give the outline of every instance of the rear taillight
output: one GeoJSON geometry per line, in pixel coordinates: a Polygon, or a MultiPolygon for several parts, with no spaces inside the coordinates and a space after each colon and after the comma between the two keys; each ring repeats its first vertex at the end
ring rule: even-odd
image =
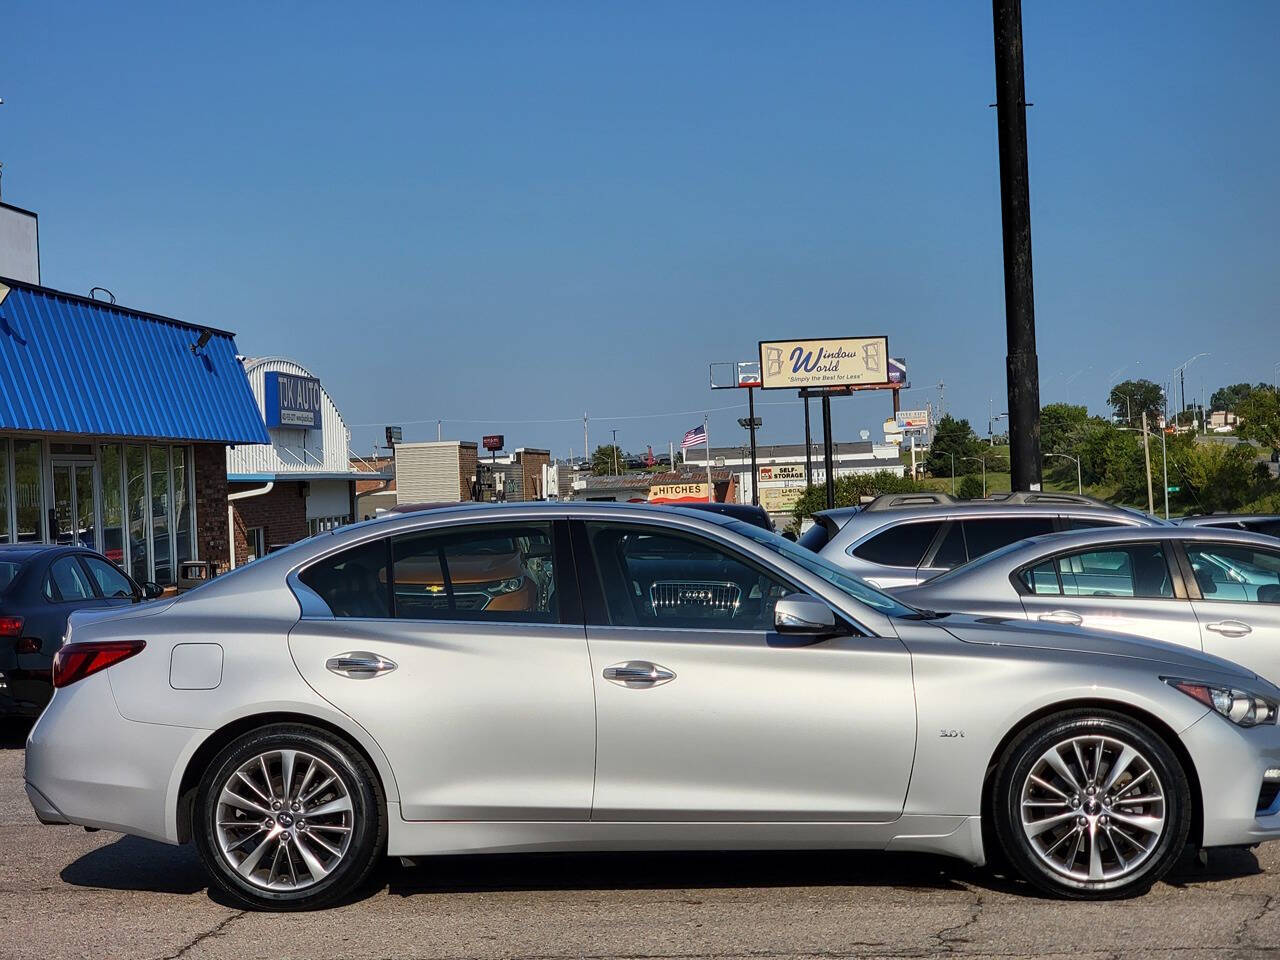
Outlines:
{"type": "Polygon", "coordinates": [[[0,638],[15,638],[20,636],[24,625],[24,618],[20,617],[4,616],[0,616],[0,638]]]}
{"type": "Polygon", "coordinates": [[[145,648],[145,640],[120,640],[66,644],[55,655],[53,663],[53,687],[62,688],[138,654],[145,648]]]}

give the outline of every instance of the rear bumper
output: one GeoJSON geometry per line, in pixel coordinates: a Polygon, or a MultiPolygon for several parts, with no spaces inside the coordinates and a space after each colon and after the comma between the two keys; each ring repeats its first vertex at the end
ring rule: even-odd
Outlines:
{"type": "Polygon", "coordinates": [[[41,822],[75,824],[116,831],[172,843],[178,842],[175,797],[177,770],[208,731],[128,720],[119,715],[106,673],[90,677],[57,692],[32,729],[27,740],[25,777],[28,797],[41,822]]]}
{"type": "Polygon", "coordinates": [[[1181,738],[1192,757],[1200,784],[1203,818],[1202,845],[1206,847],[1249,845],[1280,838],[1280,811],[1275,804],[1261,811],[1257,808],[1266,770],[1280,768],[1280,726],[1240,729],[1211,711],[1182,733],[1181,738]]]}

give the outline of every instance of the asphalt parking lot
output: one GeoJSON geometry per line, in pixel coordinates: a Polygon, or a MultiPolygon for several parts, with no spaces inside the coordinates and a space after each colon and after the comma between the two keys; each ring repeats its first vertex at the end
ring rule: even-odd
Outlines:
{"type": "Polygon", "coordinates": [[[1280,843],[1248,852],[1216,852],[1205,867],[1191,860],[1143,899],[1107,904],[1069,904],[1047,901],[992,873],[937,858],[900,855],[784,854],[620,855],[446,858],[427,867],[391,868],[365,898],[321,914],[283,915],[245,913],[210,898],[194,851],[112,834],[39,826],[22,791],[22,731],[9,731],[0,748],[0,957],[24,960],[76,958],[473,958],[707,958],[1014,956],[1090,958],[1149,957],[1252,957],[1280,951],[1280,843]]]}

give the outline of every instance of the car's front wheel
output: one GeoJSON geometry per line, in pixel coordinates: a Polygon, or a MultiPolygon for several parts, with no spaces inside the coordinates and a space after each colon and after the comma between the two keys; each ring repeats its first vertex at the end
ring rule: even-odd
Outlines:
{"type": "Polygon", "coordinates": [[[386,841],[378,778],[360,753],[328,731],[299,724],[279,724],[252,731],[228,745],[209,766],[197,789],[194,828],[197,849],[216,886],[237,902],[257,909],[294,910],[322,907],[351,894],[367,879],[386,841]]]}
{"type": "Polygon", "coordinates": [[[1175,754],[1158,734],[1131,717],[1103,710],[1077,710],[1049,717],[1031,727],[1009,745],[997,769],[992,800],[996,831],[1002,847],[1012,864],[1029,882],[1048,893],[1075,899],[1110,899],[1144,892],[1173,866],[1184,848],[1190,827],[1191,799],[1187,776],[1175,754]]]}

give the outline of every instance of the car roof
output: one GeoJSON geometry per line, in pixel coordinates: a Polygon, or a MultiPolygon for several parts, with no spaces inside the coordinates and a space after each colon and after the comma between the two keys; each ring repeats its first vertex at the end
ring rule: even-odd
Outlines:
{"type": "Polygon", "coordinates": [[[58,545],[25,543],[0,545],[0,559],[13,560],[25,560],[43,554],[72,553],[94,553],[91,549],[76,545],[58,545]]]}
{"type": "Polygon", "coordinates": [[[1189,527],[1202,526],[1210,526],[1218,524],[1238,522],[1259,522],[1280,521],[1280,514],[1264,514],[1260,513],[1248,514],[1211,514],[1191,515],[1179,518],[1175,522],[1180,525],[1189,527]]]}
{"type": "MultiPolygon", "coordinates": [[[[1044,534],[1016,542],[993,553],[1006,557],[1018,556],[1020,565],[1024,554],[1035,555],[1050,547],[1052,553],[1098,545],[1157,540],[1174,540],[1231,543],[1275,549],[1276,538],[1249,531],[1207,527],[1170,526],[1111,526],[1044,534]]],[[[989,554],[955,569],[960,570],[968,566],[981,563],[989,554]]]]}

